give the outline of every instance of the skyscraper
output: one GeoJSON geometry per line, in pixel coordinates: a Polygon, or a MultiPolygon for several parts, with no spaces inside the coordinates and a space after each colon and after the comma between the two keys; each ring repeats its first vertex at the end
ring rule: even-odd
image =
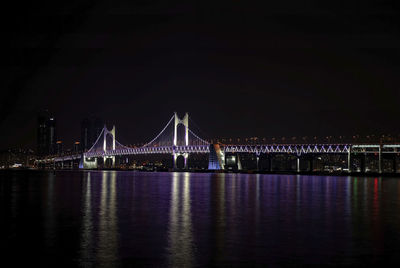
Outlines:
{"type": "Polygon", "coordinates": [[[38,118],[37,144],[37,153],[39,156],[43,156],[57,153],[56,152],[56,121],[54,117],[49,115],[49,112],[46,110],[39,112],[38,118]]]}
{"type": "Polygon", "coordinates": [[[49,154],[51,155],[56,154],[57,150],[56,143],[56,122],[54,118],[55,117],[49,117],[47,125],[48,129],[48,138],[49,154]]]}
{"type": "Polygon", "coordinates": [[[62,155],[63,153],[63,142],[61,141],[57,141],[56,144],[56,151],[57,155],[62,155]]]}
{"type": "Polygon", "coordinates": [[[74,141],[73,148],[73,152],[76,153],[80,152],[81,149],[80,142],[76,141],[75,143],[74,141]]]}
{"type": "Polygon", "coordinates": [[[82,121],[81,126],[81,143],[80,143],[82,151],[85,151],[91,148],[92,144],[93,145],[100,134],[104,126],[104,121],[98,118],[90,117],[92,118],[86,118],[82,121]]]}

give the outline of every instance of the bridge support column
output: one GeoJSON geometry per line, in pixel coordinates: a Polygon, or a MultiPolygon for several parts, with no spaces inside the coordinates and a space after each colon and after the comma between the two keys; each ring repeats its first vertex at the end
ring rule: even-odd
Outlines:
{"type": "Polygon", "coordinates": [[[173,154],[173,169],[176,170],[177,168],[177,160],[178,154],[174,153],[173,154]]]}
{"type": "Polygon", "coordinates": [[[365,173],[366,171],[366,155],[365,152],[363,156],[362,154],[360,157],[360,167],[361,173],[365,173]]]}
{"type": "Polygon", "coordinates": [[[296,164],[296,172],[299,173],[300,173],[300,158],[298,155],[297,157],[296,161],[297,159],[296,164]]]}
{"type": "Polygon", "coordinates": [[[347,159],[347,163],[348,173],[351,173],[351,146],[348,151],[347,159]]]}
{"type": "Polygon", "coordinates": [[[273,157],[270,153],[268,157],[269,167],[268,168],[269,172],[273,172],[273,157]]]}
{"type": "Polygon", "coordinates": [[[111,168],[114,168],[115,166],[115,156],[104,156],[103,159],[103,164],[105,168],[106,161],[107,159],[111,159],[111,168]]]}
{"type": "Polygon", "coordinates": [[[189,153],[173,153],[173,169],[178,169],[177,162],[177,158],[182,155],[184,158],[184,169],[188,169],[188,159],[189,153]]]}
{"type": "Polygon", "coordinates": [[[312,155],[311,154],[309,161],[309,171],[312,172],[313,172],[313,161],[314,159],[312,155]]]}
{"type": "Polygon", "coordinates": [[[239,153],[237,153],[237,166],[238,170],[242,171],[240,170],[242,170],[242,166],[239,153]]]}
{"type": "Polygon", "coordinates": [[[188,153],[184,153],[186,154],[183,154],[184,158],[184,169],[187,170],[188,168],[188,158],[189,154],[188,153]]]}

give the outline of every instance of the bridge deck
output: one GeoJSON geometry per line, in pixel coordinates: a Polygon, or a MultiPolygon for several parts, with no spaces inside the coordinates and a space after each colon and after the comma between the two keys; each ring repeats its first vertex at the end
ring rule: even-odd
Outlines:
{"type": "MultiPolygon", "coordinates": [[[[262,145],[219,145],[224,153],[253,153],[257,154],[268,153],[287,153],[300,155],[305,154],[325,153],[328,154],[343,154],[351,152],[354,153],[370,153],[374,154],[379,153],[400,153],[400,144],[385,144],[381,145],[377,144],[266,144],[262,145]]],[[[86,157],[99,157],[108,156],[131,155],[161,154],[186,153],[209,153],[209,145],[190,145],[186,146],[168,146],[150,147],[128,148],[114,150],[93,152],[87,152],[83,154],[86,157]]],[[[82,158],[82,154],[75,154],[75,155],[52,157],[46,159],[40,160],[45,162],[52,161],[58,162],[78,159],[82,158]]]]}

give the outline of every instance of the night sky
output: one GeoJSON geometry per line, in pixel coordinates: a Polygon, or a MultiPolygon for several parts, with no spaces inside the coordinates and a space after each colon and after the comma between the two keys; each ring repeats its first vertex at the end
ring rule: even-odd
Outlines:
{"type": "Polygon", "coordinates": [[[147,142],[159,132],[175,110],[182,115],[187,111],[195,122],[208,137],[221,137],[333,135],[400,133],[400,13],[393,1],[265,1],[261,4],[250,1],[98,1],[73,0],[72,1],[34,2],[28,7],[18,3],[2,7],[3,47],[1,65],[2,70],[0,107],[1,149],[20,147],[36,148],[36,119],[38,110],[47,108],[57,118],[57,134],[67,147],[80,137],[80,122],[85,117],[98,116],[117,128],[117,139],[123,143],[147,142]]]}

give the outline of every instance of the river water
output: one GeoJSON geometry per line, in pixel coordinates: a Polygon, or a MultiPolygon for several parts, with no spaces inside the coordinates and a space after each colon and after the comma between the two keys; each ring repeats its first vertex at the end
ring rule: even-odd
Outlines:
{"type": "Polygon", "coordinates": [[[0,239],[2,262],[11,262],[14,266],[27,262],[43,266],[96,267],[191,267],[207,266],[220,267],[334,265],[365,265],[389,263],[400,265],[400,179],[394,178],[238,174],[186,173],[165,173],[118,171],[59,171],[55,173],[43,171],[1,171],[0,176],[0,204],[1,214],[0,239]]]}

